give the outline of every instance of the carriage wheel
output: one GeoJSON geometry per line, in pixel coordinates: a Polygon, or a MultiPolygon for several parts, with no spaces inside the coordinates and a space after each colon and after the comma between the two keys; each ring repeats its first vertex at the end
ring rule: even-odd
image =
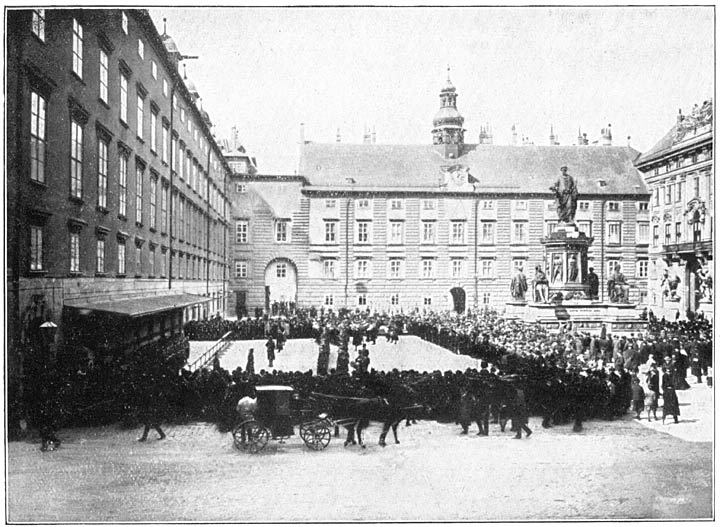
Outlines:
{"type": "Polygon", "coordinates": [[[301,426],[300,431],[302,439],[309,448],[313,450],[320,450],[324,449],[329,445],[331,438],[331,432],[329,427],[323,422],[317,422],[301,426]]]}
{"type": "Polygon", "coordinates": [[[264,448],[268,442],[270,435],[268,430],[255,421],[247,421],[240,424],[233,432],[234,444],[235,448],[252,453],[260,452],[264,448]]]}

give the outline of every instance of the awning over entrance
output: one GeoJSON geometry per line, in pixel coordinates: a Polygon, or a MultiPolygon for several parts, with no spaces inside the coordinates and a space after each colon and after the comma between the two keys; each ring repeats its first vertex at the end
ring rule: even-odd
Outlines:
{"type": "Polygon", "coordinates": [[[76,301],[66,301],[64,306],[79,310],[95,311],[115,314],[123,316],[134,317],[139,317],[160,312],[183,308],[192,305],[209,301],[213,299],[204,296],[189,294],[178,294],[174,295],[154,296],[137,298],[133,298],[109,301],[90,301],[86,300],[76,301]]]}

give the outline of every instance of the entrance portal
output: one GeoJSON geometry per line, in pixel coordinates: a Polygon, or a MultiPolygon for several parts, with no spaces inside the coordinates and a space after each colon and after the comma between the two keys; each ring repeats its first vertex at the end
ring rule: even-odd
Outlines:
{"type": "Polygon", "coordinates": [[[453,306],[454,310],[458,313],[462,313],[465,311],[466,303],[466,295],[465,290],[459,287],[455,287],[450,290],[452,296],[453,302],[453,306]]]}
{"type": "Polygon", "coordinates": [[[270,262],[266,268],[265,273],[266,309],[273,310],[273,306],[288,308],[292,304],[296,304],[297,288],[297,271],[294,263],[288,259],[280,258],[270,262]]]}

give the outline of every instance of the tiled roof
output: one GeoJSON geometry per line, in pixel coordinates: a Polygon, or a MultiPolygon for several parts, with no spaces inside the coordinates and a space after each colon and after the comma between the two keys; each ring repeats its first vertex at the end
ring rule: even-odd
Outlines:
{"type": "Polygon", "coordinates": [[[673,145],[674,139],[676,132],[677,126],[673,126],[661,140],[656,143],[653,147],[639,156],[635,163],[638,165],[642,164],[648,160],[654,158],[659,154],[670,149],[673,145]]]}
{"type": "Polygon", "coordinates": [[[323,144],[311,143],[304,146],[299,173],[307,178],[311,185],[326,187],[426,188],[439,186],[443,179],[441,167],[459,164],[469,167],[469,174],[477,180],[479,189],[485,188],[493,192],[549,193],[548,188],[559,174],[561,166],[568,166],[568,172],[576,179],[579,193],[608,194],[636,194],[638,184],[642,193],[647,192],[641,173],[634,167],[633,162],[640,153],[629,147],[591,146],[543,146],[465,145],[463,153],[456,159],[446,159],[442,154],[442,146],[422,145],[349,144],[337,143],[323,144]],[[597,180],[603,180],[607,183],[601,188],[597,180]]]}

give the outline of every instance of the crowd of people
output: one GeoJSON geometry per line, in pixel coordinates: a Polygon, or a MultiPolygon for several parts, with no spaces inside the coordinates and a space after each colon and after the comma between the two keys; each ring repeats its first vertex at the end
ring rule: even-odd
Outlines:
{"type": "Polygon", "coordinates": [[[153,343],[109,364],[88,364],[78,369],[46,367],[41,371],[32,417],[44,437],[43,444],[57,442],[55,431],[60,425],[91,424],[122,420],[127,426],[144,425],[143,440],[154,426],[162,439],[161,421],[205,420],[215,422],[226,431],[236,419],[235,404],[243,395],[252,395],[255,386],[266,384],[291,385],[301,396],[315,392],[354,397],[386,396],[411,385],[419,400],[431,410],[433,420],[458,421],[460,396],[483,378],[512,379],[515,387],[523,392],[529,414],[542,416],[543,427],[572,421],[577,431],[586,419],[622,417],[632,406],[637,418],[644,409],[656,416],[659,398],[664,397],[663,414],[677,418],[679,411],[675,391],[689,388],[685,379],[689,368],[699,382],[712,376],[712,323],[702,318],[679,321],[658,320],[650,314],[647,332],[625,336],[610,335],[603,326],[599,336],[576,330],[569,324],[558,332],[550,332],[541,325],[508,320],[490,309],[467,314],[418,312],[387,315],[357,311],[296,310],[283,316],[260,316],[234,321],[219,319],[189,322],[184,329],[185,335],[153,343]],[[230,332],[232,339],[265,339],[268,353],[282,353],[285,341],[292,338],[314,338],[319,347],[316,370],[289,372],[266,370],[256,372],[252,356],[244,367],[228,373],[218,362],[193,372],[183,369],[189,354],[189,340],[214,340],[230,332]],[[375,371],[368,352],[380,337],[395,343],[402,334],[414,335],[452,351],[479,359],[481,368],[461,371],[375,371]],[[338,346],[337,363],[330,364],[330,346],[338,346]]]}

